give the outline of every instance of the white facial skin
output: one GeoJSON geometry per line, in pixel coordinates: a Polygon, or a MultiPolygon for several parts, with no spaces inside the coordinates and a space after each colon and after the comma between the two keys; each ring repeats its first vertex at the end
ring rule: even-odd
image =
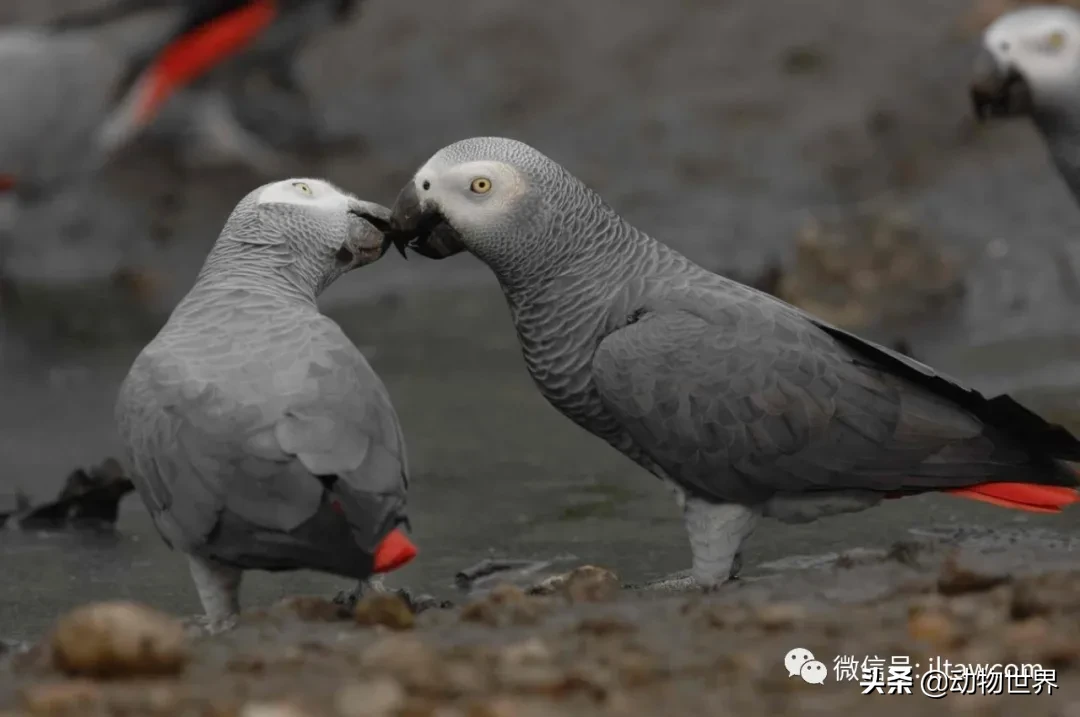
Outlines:
{"type": "Polygon", "coordinates": [[[268,186],[260,193],[256,201],[256,205],[277,204],[297,205],[317,210],[325,210],[338,213],[347,212],[350,207],[350,199],[338,189],[325,181],[317,179],[289,179],[268,186]]]}
{"type": "Polygon", "coordinates": [[[1036,6],[1006,14],[993,23],[984,33],[983,43],[1003,71],[1014,69],[1022,75],[1036,98],[1051,99],[1060,91],[1075,93],[1080,90],[1077,78],[1080,71],[1080,14],[1070,8],[1049,6],[1036,6]]]}
{"type": "Polygon", "coordinates": [[[309,252],[314,250],[321,256],[324,249],[336,250],[339,244],[359,259],[357,266],[367,264],[381,257],[383,248],[383,233],[370,222],[376,219],[389,220],[389,210],[369,202],[364,202],[323,180],[311,178],[292,178],[266,186],[255,197],[255,207],[277,217],[270,224],[289,236],[308,238],[296,245],[297,251],[309,252]],[[319,236],[327,237],[332,246],[323,246],[322,242],[310,240],[313,232],[319,236]],[[301,211],[304,219],[298,219],[296,211],[301,211]]]}
{"type": "Polygon", "coordinates": [[[421,203],[435,202],[448,222],[463,235],[500,225],[513,211],[520,198],[526,193],[528,186],[526,179],[514,168],[501,162],[481,161],[445,166],[433,159],[418,171],[414,178],[415,188],[421,203]]]}

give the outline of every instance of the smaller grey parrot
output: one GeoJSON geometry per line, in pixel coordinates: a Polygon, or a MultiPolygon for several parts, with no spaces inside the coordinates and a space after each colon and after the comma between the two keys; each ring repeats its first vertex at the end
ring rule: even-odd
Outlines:
{"type": "Polygon", "coordinates": [[[417,171],[395,200],[390,239],[436,260],[467,250],[489,266],[504,290],[529,372],[546,399],[563,414],[670,484],[682,506],[693,557],[693,582],[713,590],[737,570],[740,546],[763,515],[794,523],[870,507],[882,500],[938,490],[1021,510],[1051,513],[1079,500],[1076,472],[1063,461],[1080,461],[1080,442],[1063,428],[1048,423],[1007,396],[987,398],[923,364],[847,333],[768,295],[708,271],[628,223],[565,168],[528,145],[504,138],[473,138],[442,148],[417,171]]]}
{"type": "Polygon", "coordinates": [[[970,90],[975,113],[980,119],[1030,116],[1046,143],[1051,157],[1076,199],[1080,202],[1080,10],[1060,5],[1030,5],[1002,15],[985,30],[976,60],[970,90]]]}
{"type": "Polygon", "coordinates": [[[383,236],[390,210],[355,198],[318,179],[293,179],[266,185],[247,195],[232,212],[193,286],[154,340],[137,357],[119,392],[115,415],[133,481],[166,544],[187,554],[210,631],[228,629],[239,612],[238,590],[242,571],[312,569],[363,581],[409,562],[417,552],[399,526],[406,524],[407,458],[401,428],[385,386],[339,326],[319,312],[315,300],[340,275],[378,259],[386,249],[383,236]]]}

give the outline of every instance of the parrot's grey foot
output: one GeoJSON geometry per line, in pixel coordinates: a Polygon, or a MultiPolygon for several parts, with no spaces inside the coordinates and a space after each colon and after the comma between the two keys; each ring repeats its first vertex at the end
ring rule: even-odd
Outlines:
{"type": "Polygon", "coordinates": [[[366,595],[374,593],[385,593],[391,591],[385,587],[380,576],[374,576],[366,580],[362,580],[357,583],[356,587],[351,590],[347,590],[339,591],[332,601],[336,604],[343,605],[352,609],[360,599],[366,595]]]}
{"type": "Polygon", "coordinates": [[[229,629],[235,625],[239,615],[239,590],[242,574],[241,570],[207,559],[194,556],[188,556],[190,570],[205,613],[204,626],[208,633],[217,634],[229,629]]]}
{"type": "Polygon", "coordinates": [[[401,588],[393,591],[397,595],[405,602],[413,613],[418,614],[427,610],[434,609],[448,609],[453,607],[453,602],[446,600],[440,600],[431,595],[423,594],[415,594],[411,591],[405,588],[401,588]]]}
{"type": "Polygon", "coordinates": [[[222,620],[218,621],[212,621],[207,615],[200,615],[198,616],[193,616],[183,621],[185,631],[191,636],[212,636],[224,633],[235,627],[238,622],[238,615],[233,615],[222,620]]]}
{"type": "Polygon", "coordinates": [[[687,498],[684,514],[693,556],[692,578],[702,589],[712,590],[737,575],[742,566],[740,545],[751,534],[759,519],[758,512],[748,507],[734,504],[713,504],[694,498],[687,498]]]}
{"type": "Polygon", "coordinates": [[[358,583],[357,587],[350,591],[342,591],[338,593],[333,602],[351,609],[355,607],[358,601],[365,596],[379,593],[395,595],[402,599],[413,613],[419,613],[432,608],[447,608],[453,605],[448,601],[441,601],[429,595],[423,594],[414,595],[411,591],[406,588],[392,589],[385,586],[379,576],[358,583]]]}
{"type": "Polygon", "coordinates": [[[742,567],[742,555],[741,550],[734,558],[728,580],[706,585],[699,584],[690,570],[686,570],[671,574],[659,579],[636,585],[625,585],[624,589],[632,590],[657,591],[678,593],[700,591],[707,594],[717,592],[723,585],[738,579],[738,574],[742,567]]]}

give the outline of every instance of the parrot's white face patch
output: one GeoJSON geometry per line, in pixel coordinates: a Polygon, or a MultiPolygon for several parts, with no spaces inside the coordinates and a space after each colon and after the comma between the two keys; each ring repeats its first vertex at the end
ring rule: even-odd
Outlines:
{"type": "Polygon", "coordinates": [[[518,199],[528,190],[528,182],[516,169],[505,163],[493,161],[477,161],[447,166],[434,158],[418,171],[413,180],[418,195],[422,202],[429,201],[436,203],[447,220],[460,231],[467,233],[470,228],[484,228],[511,212],[518,199]]]}
{"type": "Polygon", "coordinates": [[[339,209],[346,212],[349,208],[349,197],[329,183],[318,179],[289,179],[269,185],[258,194],[256,205],[282,204],[332,210],[339,209]]]}
{"type": "Polygon", "coordinates": [[[1077,74],[1080,70],[1080,14],[1070,8],[1054,6],[1036,6],[1015,11],[1002,16],[987,28],[983,36],[984,46],[1002,69],[1014,69],[1022,75],[1035,93],[1058,88],[1074,88],[1078,86],[1077,74]]]}

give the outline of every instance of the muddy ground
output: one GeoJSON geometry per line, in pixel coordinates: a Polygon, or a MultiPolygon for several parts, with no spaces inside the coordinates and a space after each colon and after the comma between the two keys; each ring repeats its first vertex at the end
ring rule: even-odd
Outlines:
{"type": "Polygon", "coordinates": [[[851,551],[811,568],[733,583],[718,596],[662,595],[623,590],[600,571],[579,574],[552,594],[534,596],[503,584],[455,609],[432,609],[415,616],[387,600],[361,602],[354,615],[319,598],[294,597],[269,609],[250,612],[233,632],[214,638],[194,637],[186,649],[171,644],[134,663],[145,669],[152,662],[169,674],[138,678],[120,672],[102,680],[72,675],[72,663],[57,662],[69,643],[48,640],[9,660],[0,673],[0,704],[15,708],[8,715],[108,714],[289,716],[418,715],[472,716],[706,714],[908,714],[1071,715],[1080,707],[1080,640],[1076,631],[1080,573],[1071,568],[1074,545],[1057,545],[1056,567],[1049,567],[1044,545],[1035,550],[1042,568],[1031,568],[1033,546],[1015,536],[953,535],[964,547],[929,538],[898,543],[887,551],[851,551]],[[800,647],[824,664],[824,683],[812,684],[785,669],[785,655],[800,647]],[[1026,666],[1032,680],[1003,677],[1008,666],[1026,666]],[[878,679],[872,668],[879,657],[886,666],[878,679]],[[911,673],[894,672],[906,660],[911,673]],[[979,668],[999,678],[978,678],[979,668]]]}

